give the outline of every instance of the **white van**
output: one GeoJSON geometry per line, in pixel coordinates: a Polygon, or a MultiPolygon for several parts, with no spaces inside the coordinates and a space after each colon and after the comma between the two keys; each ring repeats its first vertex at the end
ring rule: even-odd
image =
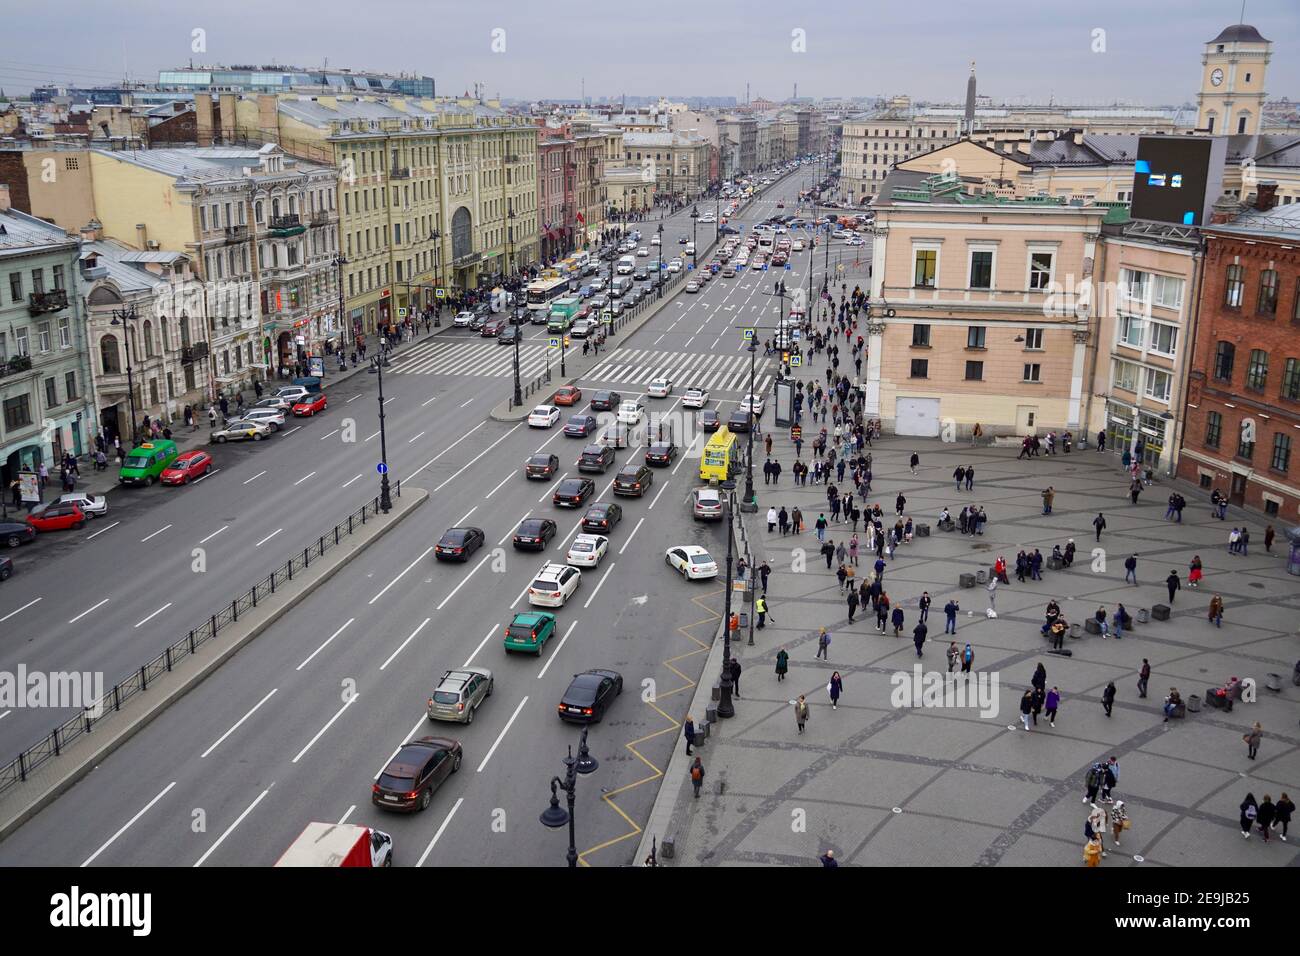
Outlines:
{"type": "Polygon", "coordinates": [[[619,275],[629,275],[633,273],[636,267],[636,260],[634,256],[630,255],[624,255],[618,261],[616,267],[616,273],[619,275]]]}

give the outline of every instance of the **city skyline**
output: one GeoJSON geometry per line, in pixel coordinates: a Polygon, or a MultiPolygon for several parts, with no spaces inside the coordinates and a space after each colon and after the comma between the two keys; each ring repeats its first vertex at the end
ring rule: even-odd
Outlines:
{"type": "MultiPolygon", "coordinates": [[[[381,10],[394,18],[415,17],[420,54],[393,49],[387,35],[341,31],[342,18],[325,15],[304,24],[293,9],[258,9],[257,33],[246,30],[252,5],[243,2],[183,18],[151,0],[84,31],[54,31],[46,11],[28,7],[10,14],[12,33],[26,38],[21,60],[0,58],[0,87],[12,95],[43,85],[105,85],[123,81],[156,82],[159,70],[197,64],[287,64],[433,76],[439,95],[457,95],[480,85],[483,96],[528,100],[609,100],[627,97],[734,96],[786,101],[797,87],[800,97],[865,98],[903,94],[925,101],[960,102],[972,59],[976,64],[981,93],[996,103],[1054,102],[1078,106],[1175,106],[1195,102],[1201,46],[1241,14],[1237,3],[1201,2],[1189,10],[1180,4],[1177,23],[1159,22],[1162,15],[1104,0],[1080,12],[1017,10],[1015,27],[991,26],[973,9],[953,3],[942,5],[924,26],[909,22],[910,11],[901,3],[812,17],[768,3],[748,4],[740,18],[726,10],[700,11],[682,37],[680,24],[632,10],[612,18],[572,3],[549,4],[545,9],[511,10],[505,2],[487,2],[470,11],[445,3],[384,2],[381,10]],[[919,69],[912,43],[876,40],[883,33],[925,42],[932,69],[919,69]],[[562,54],[571,46],[583,52],[569,65],[562,54]]],[[[1288,0],[1251,0],[1244,16],[1275,44],[1269,74],[1270,99],[1300,98],[1300,14],[1288,0]]],[[[102,16],[102,7],[75,0],[71,7],[102,16]]],[[[330,10],[338,0],[327,0],[312,11],[330,10]]]]}

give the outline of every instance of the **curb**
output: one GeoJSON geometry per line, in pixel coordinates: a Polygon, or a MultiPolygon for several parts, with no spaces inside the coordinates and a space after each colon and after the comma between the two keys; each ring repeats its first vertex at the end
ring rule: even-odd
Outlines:
{"type": "MultiPolygon", "coordinates": [[[[373,533],[354,535],[350,546],[341,545],[314,568],[325,565],[283,602],[263,612],[258,609],[246,615],[247,625],[240,624],[241,635],[231,641],[212,641],[175,666],[170,673],[181,675],[181,681],[147,703],[145,707],[112,729],[81,737],[94,745],[65,765],[55,758],[23,782],[16,785],[8,798],[1,800],[0,840],[7,838],[39,811],[62,795],[67,788],[89,774],[105,758],[128,741],[155,718],[218,669],[222,664],[296,606],[428,499],[430,494],[423,489],[405,488],[389,520],[377,525],[373,533]],[[34,782],[44,774],[44,782],[34,782]],[[33,796],[32,788],[40,788],[33,796]]],[[[70,751],[75,752],[79,747],[75,743],[70,751]]]]}

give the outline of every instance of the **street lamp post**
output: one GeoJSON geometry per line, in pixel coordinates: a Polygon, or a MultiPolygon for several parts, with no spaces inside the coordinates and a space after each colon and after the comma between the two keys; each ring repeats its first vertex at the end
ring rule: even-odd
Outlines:
{"type": "Polygon", "coordinates": [[[347,330],[345,310],[344,285],[344,268],[349,261],[341,252],[335,259],[334,264],[337,268],[338,292],[339,331],[340,341],[340,355],[346,354],[347,348],[347,330]]]}
{"type": "Polygon", "coordinates": [[[698,267],[697,257],[698,253],[697,244],[697,227],[699,214],[698,210],[698,206],[693,206],[690,216],[692,220],[692,268],[694,269],[698,267]]]}
{"type": "Polygon", "coordinates": [[[749,400],[751,404],[750,422],[747,434],[747,463],[745,489],[743,504],[751,508],[756,507],[756,497],[753,482],[753,444],[754,424],[757,417],[753,412],[752,401],[754,393],[757,344],[756,339],[757,333],[756,329],[755,337],[751,339],[748,348],[751,358],[751,365],[749,387],[749,400]]]}
{"type": "Polygon", "coordinates": [[[733,699],[733,683],[730,664],[731,660],[731,628],[733,572],[734,554],[733,550],[734,530],[735,496],[733,491],[728,497],[728,534],[726,564],[726,577],[724,619],[724,648],[719,691],[719,701],[716,710],[718,718],[732,718],[735,714],[733,699]]]}
{"type": "Polygon", "coordinates": [[[564,763],[566,769],[564,780],[557,776],[550,781],[551,794],[549,807],[541,813],[539,819],[544,826],[553,829],[568,826],[569,844],[566,858],[569,868],[577,868],[578,854],[576,848],[575,813],[577,774],[589,775],[599,768],[599,762],[589,754],[587,742],[588,729],[584,727],[580,739],[579,756],[575,758],[570,744],[564,763]],[[568,812],[559,806],[558,792],[561,788],[566,792],[568,812]]]}
{"type": "Polygon", "coordinates": [[[381,355],[374,358],[377,375],[381,448],[380,510],[387,515],[392,507],[390,492],[386,451],[386,436],[384,407],[385,403],[382,388],[382,377],[383,357],[381,355]]]}
{"type": "Polygon", "coordinates": [[[126,323],[134,321],[138,318],[133,304],[129,309],[119,310],[114,310],[110,325],[122,326],[127,361],[128,395],[130,422],[129,436],[133,446],[136,439],[136,412],[133,379],[131,346],[130,348],[131,334],[126,323]]]}
{"type": "Polygon", "coordinates": [[[656,291],[656,298],[662,298],[663,291],[662,264],[663,236],[664,230],[662,222],[657,226],[657,236],[659,240],[657,260],[657,271],[655,283],[656,291]]]}
{"type": "Polygon", "coordinates": [[[513,309],[514,344],[514,407],[522,407],[522,391],[520,373],[520,341],[522,337],[522,322],[524,317],[520,314],[524,311],[516,304],[513,309]]]}
{"type": "Polygon", "coordinates": [[[442,288],[440,272],[440,254],[442,234],[435,228],[430,234],[429,240],[435,243],[434,247],[435,269],[435,318],[434,325],[440,327],[440,317],[442,306],[445,299],[436,299],[436,288],[442,288]]]}

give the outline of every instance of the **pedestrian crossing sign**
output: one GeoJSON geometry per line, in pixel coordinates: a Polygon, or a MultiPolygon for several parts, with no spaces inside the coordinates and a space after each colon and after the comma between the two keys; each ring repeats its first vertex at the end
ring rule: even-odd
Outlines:
{"type": "Polygon", "coordinates": [[[557,337],[552,337],[548,339],[548,348],[552,349],[556,349],[560,348],[560,339],[557,337]]]}
{"type": "Polygon", "coordinates": [[[795,368],[802,366],[802,355],[796,354],[791,356],[790,363],[790,367],[795,368]]]}
{"type": "Polygon", "coordinates": [[[435,296],[438,298],[446,298],[447,294],[445,288],[435,288],[435,296]]]}
{"type": "Polygon", "coordinates": [[[408,309],[404,307],[397,308],[397,314],[399,318],[406,318],[408,314],[408,309]]]}
{"type": "Polygon", "coordinates": [[[747,328],[743,330],[743,339],[746,341],[753,341],[755,337],[755,329],[751,328],[747,328]]]}

